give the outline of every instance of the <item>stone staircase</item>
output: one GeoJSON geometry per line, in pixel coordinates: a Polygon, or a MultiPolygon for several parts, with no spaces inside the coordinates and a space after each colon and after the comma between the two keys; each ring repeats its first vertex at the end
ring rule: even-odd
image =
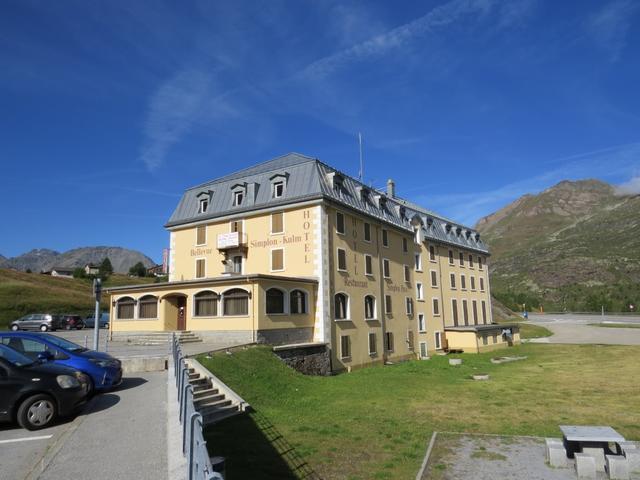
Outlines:
{"type": "MultiPolygon", "coordinates": [[[[133,345],[141,345],[145,346],[160,345],[167,345],[171,335],[173,332],[114,332],[113,339],[112,341],[123,342],[133,345]]],[[[190,331],[179,331],[174,333],[176,333],[180,344],[199,343],[203,341],[198,335],[190,331]]]]}
{"type": "Polygon", "coordinates": [[[202,416],[204,425],[210,425],[232,416],[244,413],[250,407],[247,403],[228,387],[213,375],[194,359],[189,358],[187,361],[188,365],[189,381],[193,388],[194,400],[194,405],[196,409],[202,416]]]}

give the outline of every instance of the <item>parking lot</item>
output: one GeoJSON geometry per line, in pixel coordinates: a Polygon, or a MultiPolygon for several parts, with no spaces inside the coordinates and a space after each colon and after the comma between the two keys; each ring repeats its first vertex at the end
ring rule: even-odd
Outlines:
{"type": "Polygon", "coordinates": [[[552,337],[530,340],[537,343],[587,344],[640,345],[640,328],[607,328],[596,326],[594,324],[606,323],[640,325],[640,317],[636,316],[607,314],[603,315],[591,314],[539,314],[529,313],[529,319],[530,323],[546,327],[554,333],[552,337]]]}
{"type": "Polygon", "coordinates": [[[0,424],[0,480],[41,479],[45,480],[70,479],[154,479],[167,477],[167,371],[134,374],[125,378],[121,386],[112,391],[93,397],[77,416],[62,420],[53,427],[31,432],[10,424],[0,424]]]}

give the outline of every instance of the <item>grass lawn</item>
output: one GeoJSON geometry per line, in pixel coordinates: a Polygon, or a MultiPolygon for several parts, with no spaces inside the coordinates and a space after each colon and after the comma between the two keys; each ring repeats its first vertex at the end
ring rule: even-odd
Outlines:
{"type": "Polygon", "coordinates": [[[248,348],[229,355],[223,353],[200,361],[247,400],[257,412],[249,416],[231,418],[209,429],[207,435],[211,453],[227,457],[227,479],[296,478],[292,466],[305,460],[321,477],[329,479],[403,479],[416,477],[432,431],[446,431],[559,436],[559,424],[609,424],[629,439],[640,439],[640,383],[633,380],[640,377],[640,362],[629,361],[640,356],[640,347],[612,346],[527,344],[518,347],[481,354],[459,355],[465,360],[460,368],[448,366],[448,356],[435,356],[427,361],[412,361],[392,366],[368,368],[332,377],[310,377],[299,374],[286,366],[265,347],[248,348]],[[491,356],[528,355],[526,360],[496,365],[490,363],[491,356]],[[492,379],[484,382],[469,380],[472,373],[489,373],[492,379]]]}
{"type": "Polygon", "coordinates": [[[640,328],[640,324],[620,323],[593,323],[588,325],[593,326],[608,328],[640,328]]]}
{"type": "MultiPolygon", "coordinates": [[[[7,269],[0,269],[0,329],[6,328],[10,322],[26,314],[35,313],[74,313],[84,315],[92,313],[95,305],[92,294],[92,282],[88,279],[63,278],[31,273],[20,272],[7,269]]],[[[114,274],[104,283],[104,288],[132,284],[150,283],[156,280],[152,278],[134,278],[124,275],[114,274]]],[[[104,296],[102,304],[103,311],[108,311],[109,305],[109,299],[104,296]]]]}

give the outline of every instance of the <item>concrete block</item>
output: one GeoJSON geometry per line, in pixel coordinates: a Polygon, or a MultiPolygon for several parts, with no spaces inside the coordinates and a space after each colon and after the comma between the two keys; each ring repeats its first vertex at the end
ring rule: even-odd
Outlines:
{"type": "Polygon", "coordinates": [[[637,446],[634,442],[626,441],[624,442],[619,442],[619,445],[622,450],[623,453],[626,453],[628,451],[638,451],[638,447],[637,446]]]}
{"type": "Polygon", "coordinates": [[[144,356],[142,357],[129,357],[121,358],[123,374],[138,372],[142,372],[161,371],[166,370],[168,356],[144,356]]]}
{"type": "Polygon", "coordinates": [[[462,359],[458,359],[452,358],[453,359],[449,359],[449,364],[453,366],[457,366],[462,364],[462,359]]]}
{"type": "Polygon", "coordinates": [[[633,473],[640,473],[640,450],[625,450],[625,456],[628,462],[629,471],[633,473]]]}
{"type": "Polygon", "coordinates": [[[585,447],[582,449],[582,453],[592,456],[595,459],[596,471],[601,472],[605,472],[605,454],[603,448],[585,447]]]}
{"type": "Polygon", "coordinates": [[[546,448],[545,447],[546,461],[550,462],[549,452],[549,448],[553,447],[551,446],[563,447],[563,444],[562,439],[554,438],[545,438],[545,442],[546,448]]]}
{"type": "Polygon", "coordinates": [[[630,478],[629,471],[629,467],[627,459],[623,456],[613,455],[606,455],[606,469],[608,473],[609,479],[614,480],[627,480],[630,478]]]}
{"type": "Polygon", "coordinates": [[[552,467],[566,467],[568,462],[565,448],[562,444],[558,445],[552,444],[547,447],[547,459],[549,463],[552,467]]]}
{"type": "Polygon", "coordinates": [[[582,453],[575,453],[574,455],[577,475],[579,479],[596,479],[596,469],[595,458],[589,455],[582,453]]]}

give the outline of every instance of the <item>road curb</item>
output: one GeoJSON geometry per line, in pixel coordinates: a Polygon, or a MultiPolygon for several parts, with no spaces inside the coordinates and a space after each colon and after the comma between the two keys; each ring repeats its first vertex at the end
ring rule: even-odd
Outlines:
{"type": "Polygon", "coordinates": [[[416,476],[416,480],[421,480],[427,467],[429,458],[435,442],[438,432],[434,431],[433,433],[426,452],[425,457],[422,463],[420,470],[416,476]]]}

